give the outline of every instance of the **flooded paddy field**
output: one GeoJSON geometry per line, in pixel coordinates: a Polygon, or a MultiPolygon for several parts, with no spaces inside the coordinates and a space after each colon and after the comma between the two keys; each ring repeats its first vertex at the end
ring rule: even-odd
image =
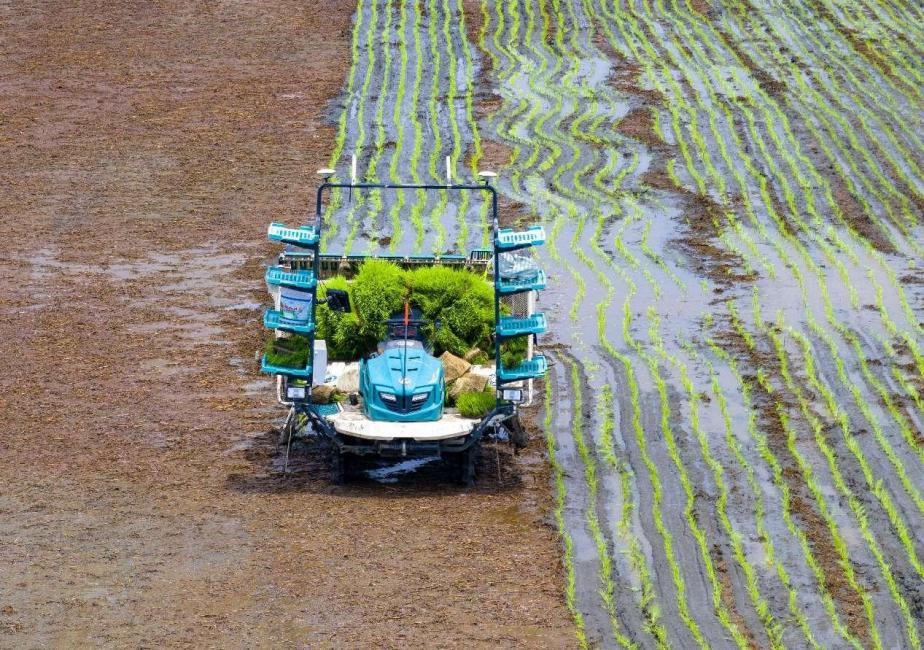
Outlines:
{"type": "Polygon", "coordinates": [[[919,6],[872,2],[598,2],[482,3],[475,39],[490,68],[494,110],[482,120],[482,135],[510,152],[501,191],[552,234],[541,263],[556,279],[539,303],[554,318],[545,426],[557,481],[557,503],[567,579],[565,593],[583,645],[610,647],[920,647],[924,618],[921,464],[924,460],[922,244],[924,240],[919,6]]]}
{"type": "MultiPolygon", "coordinates": [[[[550,238],[539,257],[553,284],[538,300],[553,325],[541,348],[555,361],[545,386],[547,409],[544,420],[566,581],[562,591],[576,626],[575,644],[598,647],[920,647],[924,613],[921,464],[924,460],[922,333],[924,324],[922,112],[918,7],[892,2],[548,2],[466,2],[446,7],[396,2],[367,5],[354,22],[354,61],[334,163],[345,169],[354,151],[372,179],[440,182],[444,155],[466,180],[486,166],[500,172],[504,224],[543,222],[550,238]],[[404,122],[380,119],[406,105],[404,122]],[[447,46],[434,59],[434,38],[447,46]]],[[[407,205],[383,196],[332,203],[329,223],[353,223],[364,251],[441,253],[476,245],[485,231],[475,205],[446,211],[423,198],[407,205]]]]}
{"type": "MultiPolygon", "coordinates": [[[[139,11],[126,5],[95,21],[64,5],[5,5],[4,122],[7,235],[2,243],[4,363],[2,405],[10,434],[1,439],[0,552],[9,581],[0,583],[0,647],[126,644],[391,646],[919,648],[924,632],[924,187],[921,6],[887,0],[714,1],[492,0],[339,2],[325,17],[284,2],[260,16],[241,7],[139,11]],[[261,344],[262,268],[275,252],[261,241],[267,221],[307,221],[317,167],[332,166],[345,181],[356,153],[360,180],[442,183],[448,155],[454,182],[472,181],[480,168],[497,171],[503,225],[543,223],[549,239],[538,255],[551,283],[537,301],[552,325],[539,346],[553,364],[529,414],[534,441],[524,455],[488,446],[472,491],[448,487],[434,462],[366,467],[353,487],[330,486],[325,457],[310,449],[293,457],[286,476],[270,428],[282,415],[253,357],[261,344]]],[[[463,252],[490,242],[487,211],[477,196],[334,192],[324,212],[326,252],[397,254],[463,252]]]]}

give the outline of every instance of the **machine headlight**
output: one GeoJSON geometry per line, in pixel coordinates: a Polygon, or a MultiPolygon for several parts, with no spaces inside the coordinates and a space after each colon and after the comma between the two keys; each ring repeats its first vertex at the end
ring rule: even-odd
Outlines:
{"type": "Polygon", "coordinates": [[[392,403],[396,403],[397,399],[395,395],[391,393],[379,391],[379,396],[381,400],[392,403]]]}
{"type": "Polygon", "coordinates": [[[416,393],[412,396],[412,403],[416,404],[425,401],[429,396],[430,394],[429,390],[424,392],[416,393]]]}

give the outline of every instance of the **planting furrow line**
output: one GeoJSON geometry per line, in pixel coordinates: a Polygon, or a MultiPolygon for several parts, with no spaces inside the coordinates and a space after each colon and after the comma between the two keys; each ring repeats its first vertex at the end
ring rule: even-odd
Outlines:
{"type": "MultiPolygon", "coordinates": [[[[861,238],[847,222],[833,196],[830,185],[817,171],[802,152],[798,142],[793,135],[787,118],[779,109],[777,103],[772,101],[757,85],[757,95],[762,98],[761,106],[768,124],[781,125],[789,143],[789,147],[783,146],[778,139],[775,128],[769,128],[771,137],[792,171],[794,177],[802,188],[806,201],[806,208],[818,226],[822,227],[821,219],[814,205],[812,187],[799,170],[797,165],[787,151],[790,146],[809,174],[815,187],[822,188],[826,200],[836,219],[846,230],[849,236],[870,256],[874,257],[879,265],[886,273],[910,322],[915,322],[902,289],[895,279],[893,269],[882,260],[881,254],[874,250],[867,240],[861,238]],[[773,118],[767,112],[765,106],[771,107],[773,118]]],[[[833,240],[839,249],[843,251],[856,264],[860,263],[856,252],[850,249],[833,228],[829,227],[825,230],[825,235],[833,240]]],[[[691,11],[691,23],[700,38],[695,42],[710,44],[710,40],[699,28],[699,21],[692,17],[697,15],[691,11]]],[[[867,266],[867,274],[877,288],[878,283],[867,266]]],[[[707,22],[706,27],[714,32],[720,41],[723,37],[713,30],[707,22]]],[[[738,54],[732,50],[732,56],[737,59],[738,54]]],[[[720,76],[718,82],[723,85],[723,80],[720,76]]]]}
{"type": "Polygon", "coordinates": [[[769,207],[769,206],[768,205],[768,207],[769,207]]]}
{"type": "Polygon", "coordinates": [[[583,649],[588,647],[583,616],[576,603],[576,585],[577,581],[574,563],[574,546],[573,539],[565,522],[564,513],[567,491],[564,471],[558,460],[556,438],[553,432],[553,414],[559,411],[553,407],[553,394],[551,377],[545,381],[545,390],[544,394],[545,408],[544,428],[547,452],[553,473],[555,486],[555,505],[554,516],[558,532],[563,544],[563,563],[565,571],[565,601],[575,623],[578,646],[583,649]]]}
{"type": "MultiPolygon", "coordinates": [[[[851,295],[851,300],[855,306],[859,306],[855,290],[846,269],[827,244],[801,220],[794,195],[785,177],[776,166],[773,157],[767,153],[763,146],[764,138],[758,137],[754,131],[754,124],[749,122],[756,141],[759,145],[766,162],[774,173],[774,177],[780,182],[792,217],[823,251],[828,261],[834,265],[851,295]]],[[[771,126],[769,130],[773,140],[793,171],[795,178],[799,179],[801,176],[794,162],[784,146],[777,139],[775,130],[771,126]]],[[[815,219],[817,225],[821,226],[821,218],[815,210],[810,188],[803,184],[803,188],[808,198],[807,207],[810,213],[815,219]]],[[[855,260],[856,256],[836,234],[833,238],[839,247],[855,260]]],[[[699,31],[700,40],[696,40],[686,33],[685,38],[686,42],[708,43],[709,39],[699,31]]],[[[747,114],[747,109],[736,101],[737,105],[747,114]]],[[[829,229],[826,235],[830,237],[832,233],[829,229]]],[[[721,77],[718,83],[723,84],[721,77]]]]}
{"type": "MultiPolygon", "coordinates": [[[[845,27],[848,42],[858,56],[854,58],[863,58],[887,75],[892,76],[902,81],[912,93],[917,94],[919,99],[924,96],[921,92],[920,85],[924,79],[924,75],[916,67],[901,59],[899,50],[894,51],[890,48],[874,47],[859,34],[845,27]]],[[[830,5],[818,0],[819,13],[831,13],[830,5]]],[[[836,25],[835,19],[832,15],[832,24],[836,25]]],[[[886,43],[887,47],[892,43],[886,43]]]]}
{"type": "MultiPolygon", "coordinates": [[[[700,557],[712,587],[714,609],[721,622],[740,646],[748,645],[748,640],[740,631],[737,624],[733,622],[722,597],[722,587],[718,581],[710,554],[707,548],[707,539],[694,514],[693,504],[695,499],[691,482],[689,479],[669,422],[669,407],[667,402],[666,387],[654,358],[643,350],[642,344],[634,340],[629,332],[630,325],[624,324],[624,334],[628,341],[644,359],[655,382],[660,397],[661,409],[661,430],[668,446],[669,453],[679,473],[681,484],[687,497],[687,504],[685,512],[685,518],[699,544],[700,557]]],[[[648,336],[655,341],[661,341],[657,331],[656,321],[649,312],[649,318],[652,323],[648,336]]],[[[595,264],[584,255],[582,261],[593,269],[595,264]]],[[[768,628],[768,635],[774,634],[768,628]]]]}
{"type": "MultiPolygon", "coordinates": [[[[458,74],[457,63],[465,58],[456,54],[456,47],[463,48],[468,46],[462,22],[456,24],[457,29],[451,31],[450,26],[451,7],[448,0],[442,0],[441,9],[443,19],[441,29],[443,41],[450,54],[447,64],[448,87],[446,94],[446,109],[449,121],[451,144],[450,153],[451,169],[458,170],[465,144],[459,125],[460,121],[456,104],[459,97],[458,74]],[[457,33],[461,36],[458,40],[452,36],[457,33]]],[[[460,206],[452,206],[456,216],[456,238],[450,242],[463,251],[468,237],[468,226],[466,222],[469,195],[466,191],[461,198],[460,206]]],[[[446,214],[449,196],[447,192],[441,192],[441,216],[446,214]]],[[[440,241],[441,245],[434,247],[438,252],[447,244],[440,241]]],[[[441,159],[445,157],[445,151],[439,151],[441,159]]]]}
{"type": "MultiPolygon", "coordinates": [[[[376,58],[373,46],[373,36],[378,26],[378,3],[372,3],[369,12],[369,25],[364,28],[363,16],[365,13],[362,2],[357,5],[357,18],[354,25],[354,45],[352,51],[355,64],[363,60],[365,69],[360,90],[355,97],[356,131],[353,153],[360,151],[364,145],[366,136],[365,125],[365,114],[366,100],[369,95],[376,58]],[[358,44],[359,35],[365,28],[365,57],[360,57],[358,44]]],[[[332,241],[337,241],[341,222],[345,222],[349,228],[344,245],[344,251],[349,252],[349,242],[354,225],[359,204],[364,201],[364,197],[357,197],[345,219],[336,218],[337,210],[343,205],[343,193],[339,191],[331,194],[331,201],[326,212],[327,222],[331,227],[325,229],[322,242],[324,248],[332,241]]],[[[332,156],[331,161],[332,168],[338,163],[345,148],[348,129],[347,115],[353,111],[344,109],[338,122],[344,130],[344,143],[335,148],[336,157],[332,156]]]]}
{"type": "MultiPolygon", "coordinates": [[[[389,23],[391,11],[382,11],[383,28],[379,26],[379,2],[370,3],[372,18],[367,29],[366,49],[367,69],[361,93],[363,100],[371,96],[373,87],[372,83],[373,75],[377,80],[382,79],[382,67],[388,68],[388,62],[382,63],[376,52],[375,41],[381,30],[386,29],[389,23]],[[374,69],[381,74],[372,75],[374,69]]],[[[353,243],[360,230],[362,217],[366,203],[369,199],[364,193],[356,193],[345,221],[348,228],[343,244],[343,250],[347,255],[351,251],[353,243]]],[[[356,121],[358,132],[354,151],[359,158],[368,137],[366,129],[374,130],[375,118],[371,118],[371,124],[367,124],[366,116],[363,110],[356,121]]],[[[375,87],[376,107],[373,116],[378,113],[378,104],[384,101],[383,97],[386,91],[383,83],[378,83],[375,87]]],[[[374,178],[373,174],[366,174],[366,178],[374,178]]]]}
{"type": "MultiPolygon", "coordinates": [[[[757,481],[754,468],[748,460],[741,443],[737,439],[727,399],[714,364],[705,360],[711,380],[711,391],[717,401],[724,427],[726,444],[732,451],[737,464],[744,469],[747,483],[754,501],[754,514],[757,535],[767,559],[766,563],[773,566],[777,577],[788,595],[787,602],[789,613],[796,622],[806,641],[815,649],[820,647],[799,604],[800,595],[794,587],[788,572],[783,564],[777,556],[770,532],[766,524],[766,505],[762,488],[757,481]]],[[[747,395],[741,394],[744,401],[743,407],[748,424],[747,430],[752,440],[757,441],[756,428],[756,415],[747,400],[747,395]]],[[[732,375],[737,374],[734,360],[716,345],[713,340],[709,339],[705,342],[716,356],[728,366],[732,375]]],[[[752,596],[758,603],[758,614],[763,618],[771,617],[772,613],[766,610],[766,601],[761,602],[762,598],[758,589],[752,596]]],[[[785,645],[781,631],[777,638],[785,645]]],[[[736,545],[740,546],[741,540],[736,537],[736,545]]],[[[782,627],[781,621],[774,624],[782,627]]]]}
{"type": "MultiPolygon", "coordinates": [[[[845,482],[834,453],[825,438],[820,421],[810,410],[810,405],[802,390],[793,380],[790,369],[790,359],[781,336],[774,330],[782,330],[785,326],[780,312],[775,328],[765,328],[762,333],[769,337],[776,352],[784,383],[790,394],[795,396],[804,419],[812,430],[816,444],[827,462],[828,470],[836,487],[846,500],[856,520],[868,548],[878,564],[888,586],[890,594],[900,609],[905,620],[906,629],[911,647],[921,648],[915,624],[906,601],[895,582],[891,568],[885,558],[875,537],[870,530],[867,516],[863,507],[845,482]]],[[[865,600],[864,604],[870,617],[873,613],[871,600],[865,600]]]]}
{"type": "MultiPolygon", "coordinates": [[[[329,161],[328,167],[333,168],[339,163],[345,147],[348,132],[347,125],[349,113],[359,110],[358,104],[363,103],[364,97],[363,93],[356,94],[356,84],[357,70],[360,64],[359,41],[363,28],[364,13],[362,9],[362,1],[358,0],[354,15],[354,22],[351,35],[351,63],[347,78],[344,108],[341,112],[338,121],[337,134],[329,161]]],[[[329,205],[325,213],[325,226],[322,236],[322,247],[326,245],[328,241],[336,236],[340,226],[339,220],[330,218],[342,204],[342,192],[337,188],[331,194],[329,205]]]]}
{"type": "MultiPolygon", "coordinates": [[[[777,66],[791,72],[790,76],[799,88],[798,96],[811,99],[815,102],[808,108],[796,105],[794,93],[786,93],[783,97],[793,113],[807,116],[805,125],[815,132],[815,139],[834,168],[840,171],[841,176],[855,198],[867,207],[866,212],[875,219],[879,211],[868,207],[865,196],[856,191],[855,178],[882,207],[894,227],[901,233],[910,247],[918,253],[924,252],[908,229],[912,211],[906,195],[897,194],[892,184],[885,178],[866,150],[857,140],[853,130],[843,117],[831,110],[826,101],[805,80],[801,72],[793,69],[791,63],[772,48],[751,48],[749,53],[755,61],[762,62],[767,55],[773,58],[777,66]],[[848,140],[852,151],[858,152],[871,173],[880,185],[882,191],[873,185],[873,180],[859,169],[855,160],[840,143],[844,138],[848,140]],[[891,202],[884,197],[883,192],[890,193],[901,205],[902,213],[897,214],[891,202]],[[827,134],[828,138],[818,135],[816,121],[827,134]],[[831,150],[837,150],[837,155],[833,154],[831,150]],[[836,122],[841,129],[834,127],[836,122]]],[[[743,11],[753,11],[753,5],[746,1],[737,3],[743,11]]],[[[740,18],[735,12],[730,15],[740,18]]]]}
{"type": "MultiPolygon", "coordinates": [[[[765,632],[772,647],[782,647],[780,630],[758,588],[755,569],[745,556],[740,539],[740,534],[733,526],[728,516],[727,509],[729,491],[725,480],[726,470],[711,451],[707,433],[703,429],[700,421],[701,397],[705,392],[695,387],[686,364],[666,350],[659,331],[660,318],[653,308],[649,308],[650,337],[654,342],[654,351],[662,361],[674,366],[680,374],[681,383],[687,392],[688,422],[699,443],[701,453],[712,474],[718,493],[716,508],[718,518],[732,548],[735,559],[744,574],[747,591],[764,627],[765,632]]],[[[747,639],[743,635],[735,637],[739,644],[753,645],[755,642],[752,631],[747,639]]]]}
{"type": "MultiPolygon", "coordinates": [[[[808,264],[812,267],[814,267],[814,265],[806,255],[803,249],[802,251],[800,251],[808,264]]],[[[755,133],[755,140],[761,145],[762,141],[755,133]]],[[[835,327],[839,330],[841,330],[843,326],[839,326],[836,322],[835,327]]],[[[908,431],[906,427],[901,427],[903,428],[903,432],[904,432],[908,431]]],[[[829,320],[831,320],[830,310],[828,313],[829,320]]],[[[753,132],[754,126],[755,125],[751,124],[751,128],[753,132]]],[[[814,270],[818,268],[816,266],[815,269],[812,270],[814,270]]],[[[901,421],[899,424],[902,425],[901,421]]],[[[816,275],[818,274],[816,270],[816,275]]]]}
{"type": "MultiPolygon", "coordinates": [[[[427,0],[427,29],[429,44],[429,53],[432,66],[428,104],[432,142],[428,158],[428,173],[430,182],[439,182],[441,175],[439,171],[440,154],[443,150],[443,132],[439,120],[439,107],[437,101],[440,91],[440,82],[443,63],[442,58],[443,48],[440,43],[437,21],[437,0],[427,0]]],[[[439,251],[446,240],[446,229],[441,219],[448,201],[444,192],[440,192],[435,205],[431,208],[428,219],[435,237],[431,250],[439,251]]]]}
{"type": "MultiPolygon", "coordinates": [[[[383,56],[383,70],[377,96],[376,109],[373,119],[373,126],[375,130],[374,149],[368,165],[367,174],[369,178],[378,179],[378,168],[383,159],[388,132],[386,127],[385,114],[386,101],[391,93],[393,58],[392,46],[394,15],[394,0],[386,0],[383,10],[385,18],[379,41],[383,56]]],[[[368,240],[367,254],[372,254],[379,248],[382,237],[379,218],[383,213],[384,202],[381,190],[372,190],[370,194],[370,213],[374,220],[363,223],[363,234],[368,240]]]]}
{"type": "MultiPolygon", "coordinates": [[[[776,453],[771,449],[767,435],[763,432],[763,428],[758,426],[752,396],[756,380],[753,384],[746,380],[739,368],[738,363],[727,351],[710,340],[710,347],[716,356],[724,361],[741,391],[744,407],[748,415],[748,429],[751,439],[755,441],[761,457],[771,470],[771,480],[780,497],[780,511],[787,529],[797,542],[803,557],[814,576],[823,608],[835,630],[841,637],[855,647],[860,647],[858,642],[850,634],[841,621],[833,598],[827,587],[827,582],[825,574],[804,531],[795,523],[793,516],[791,491],[784,474],[783,467],[776,453]]],[[[790,611],[800,611],[798,599],[810,596],[802,589],[797,590],[793,585],[785,568],[782,563],[776,563],[776,569],[780,580],[788,587],[790,611]]],[[[737,330],[745,344],[752,350],[753,341],[748,332],[737,330]]],[[[811,643],[814,637],[811,630],[806,630],[799,617],[793,614],[806,634],[811,643]]]]}
{"type": "MultiPolygon", "coordinates": [[[[766,362],[762,361],[761,365],[757,366],[753,386],[758,389],[769,403],[769,413],[779,430],[778,436],[786,437],[784,441],[776,441],[777,445],[786,450],[795,463],[802,480],[797,485],[791,475],[786,476],[787,483],[782,485],[783,470],[776,456],[772,461],[774,472],[780,480],[778,487],[786,486],[782,493],[787,503],[783,511],[791,531],[798,537],[806,558],[810,563],[822,592],[826,609],[839,634],[856,648],[861,648],[860,641],[841,621],[836,611],[831,589],[837,590],[838,603],[845,604],[855,597],[864,602],[864,610],[869,620],[868,597],[856,583],[853,570],[846,546],[836,524],[830,517],[810,465],[796,447],[796,437],[783,404],[776,398],[777,390],[772,383],[765,368],[766,362]],[[806,487],[816,508],[824,513],[816,513],[805,497],[799,494],[801,518],[805,520],[814,516],[822,520],[816,526],[822,531],[827,530],[837,557],[836,561],[847,584],[841,584],[838,576],[828,575],[811,551],[806,533],[792,521],[790,495],[792,488],[790,481],[797,487],[806,487]]],[[[748,352],[758,358],[759,353],[755,339],[745,328],[732,303],[728,303],[734,332],[745,344],[748,352]]],[[[820,530],[815,530],[813,543],[817,544],[822,540],[820,530]]],[[[858,627],[855,618],[852,627],[858,627]]],[[[852,618],[848,613],[848,626],[852,618]]]]}
{"type": "Polygon", "coordinates": [[[878,472],[873,471],[854,434],[847,414],[828,385],[824,383],[815,369],[814,359],[816,352],[806,336],[787,326],[786,331],[800,344],[804,365],[804,370],[811,386],[823,396],[828,411],[840,430],[845,444],[857,461],[867,485],[867,489],[879,500],[907,556],[908,561],[920,578],[924,580],[924,567],[918,557],[914,541],[888,490],[883,487],[883,478],[876,478],[878,472]]]}
{"type": "Polygon", "coordinates": [[[584,468],[584,476],[588,489],[588,503],[586,509],[586,524],[595,545],[599,562],[599,573],[602,586],[600,596],[609,615],[614,639],[623,648],[633,648],[638,646],[626,636],[619,622],[614,601],[616,586],[612,578],[614,569],[611,556],[615,551],[615,544],[608,543],[601,529],[597,508],[600,497],[599,493],[596,462],[587,445],[583,431],[583,422],[585,418],[582,396],[583,388],[579,373],[578,363],[573,359],[569,361],[570,368],[573,417],[571,432],[584,468]]]}
{"type": "MultiPolygon", "coordinates": [[[[805,48],[806,54],[814,57],[816,62],[825,62],[839,70],[851,87],[850,93],[862,95],[866,100],[860,103],[864,111],[874,113],[881,110],[891,121],[884,136],[891,138],[891,131],[901,134],[915,151],[920,151],[923,145],[916,131],[916,122],[920,123],[920,116],[913,111],[905,110],[902,116],[896,112],[901,110],[896,101],[895,95],[902,97],[908,105],[907,99],[901,91],[893,87],[889,77],[875,74],[857,58],[833,56],[834,52],[839,52],[841,44],[822,40],[816,37],[817,29],[811,29],[812,24],[817,24],[817,17],[812,12],[810,7],[793,5],[789,18],[800,25],[800,32],[815,49],[805,48]],[[858,79],[857,74],[864,76],[864,80],[858,79]]],[[[832,31],[836,29],[829,12],[821,11],[821,17],[830,27],[832,31]]],[[[823,76],[818,81],[826,80],[823,76]]],[[[909,163],[914,164],[913,159],[909,163]]]]}
{"type": "MultiPolygon", "coordinates": [[[[838,222],[844,227],[850,238],[857,242],[867,255],[873,257],[882,270],[886,273],[887,281],[892,287],[909,322],[914,327],[917,320],[898,281],[892,268],[883,258],[881,253],[874,249],[868,241],[859,236],[845,219],[832,195],[830,184],[817,171],[803,154],[786,117],[779,109],[778,105],[759,90],[774,113],[774,118],[767,117],[768,122],[782,125],[790,145],[811,176],[814,184],[823,188],[826,200],[838,222]]],[[[826,232],[851,259],[858,263],[857,254],[845,246],[830,227],[826,232]]],[[[871,268],[867,267],[866,272],[878,296],[882,290],[871,268]]],[[[807,207],[810,213],[817,216],[811,200],[812,196],[808,189],[804,188],[808,200],[807,207]]],[[[888,323],[886,311],[883,306],[880,311],[885,319],[887,328],[892,330],[888,323]]],[[[794,163],[789,162],[797,179],[801,179],[801,175],[796,169],[794,163]]],[[[777,142],[780,151],[786,156],[787,148],[777,142]]],[[[775,130],[770,130],[771,136],[775,136],[775,130]]],[[[873,210],[867,204],[868,212],[873,210]]],[[[709,42],[704,37],[701,42],[709,42]]],[[[820,139],[823,145],[825,140],[820,139]]]]}
{"type": "MultiPolygon", "coordinates": [[[[405,127],[406,121],[403,116],[407,113],[405,98],[407,87],[407,71],[409,67],[409,56],[407,44],[413,39],[409,37],[407,16],[408,0],[401,0],[398,10],[399,16],[397,35],[399,54],[399,64],[397,78],[397,88],[394,94],[394,105],[391,117],[392,125],[396,132],[394,148],[389,161],[389,179],[394,182],[401,182],[399,164],[404,163],[403,156],[405,141],[405,127]]],[[[397,192],[391,205],[390,216],[392,227],[389,251],[394,254],[401,239],[402,227],[401,221],[407,198],[405,192],[397,192]]],[[[412,126],[417,119],[416,105],[412,105],[410,109],[412,126]]],[[[412,4],[414,13],[417,13],[418,4],[415,0],[412,4]]],[[[413,167],[415,148],[410,155],[413,167]]],[[[412,173],[416,173],[416,167],[412,173]]]]}
{"type": "MultiPolygon", "coordinates": [[[[473,45],[466,40],[462,39],[463,58],[467,83],[465,87],[464,101],[465,105],[465,120],[471,134],[471,152],[469,162],[469,173],[471,178],[476,178],[483,155],[483,151],[479,129],[474,116],[474,101],[476,74],[473,59],[472,49],[473,45]]],[[[488,222],[489,206],[487,201],[482,201],[479,211],[479,225],[481,233],[480,242],[480,247],[489,247],[490,227],[488,222]]],[[[459,33],[463,35],[469,34],[466,25],[466,17],[462,0],[456,0],[456,11],[459,18],[459,33]]],[[[463,193],[463,202],[460,210],[463,218],[467,218],[470,198],[469,193],[463,193]]]]}
{"type": "MultiPolygon", "coordinates": [[[[807,120],[804,124],[812,133],[816,143],[820,146],[832,167],[839,170],[842,178],[852,196],[863,205],[865,212],[873,222],[878,224],[879,229],[893,247],[897,246],[890,229],[883,224],[878,216],[879,210],[871,207],[865,195],[856,188],[854,177],[860,178],[868,187],[869,182],[859,170],[851,157],[845,156],[841,150],[841,156],[835,155],[825,137],[821,135],[811,120],[807,120]],[[844,169],[845,162],[849,169],[844,169]]],[[[753,33],[760,38],[760,33],[750,31],[745,21],[757,11],[750,5],[736,3],[732,12],[726,12],[723,16],[723,22],[728,33],[753,33]],[[729,15],[739,20],[736,25],[731,25],[729,15]]],[[[758,85],[755,90],[765,101],[783,120],[781,124],[788,138],[798,153],[799,149],[785,115],[780,112],[776,102],[772,102],[758,85]]],[[[771,41],[763,42],[764,47],[752,47],[746,55],[741,50],[741,56],[747,56],[749,61],[756,61],[766,66],[764,50],[773,45],[771,41]]],[[[717,32],[711,24],[703,22],[705,29],[713,31],[718,39],[726,43],[732,43],[733,39],[722,32],[717,32]]],[[[824,184],[826,197],[837,215],[839,211],[826,180],[824,184]]],[[[794,104],[794,99],[784,92],[784,101],[798,115],[802,109],[794,104]]],[[[800,158],[811,171],[815,183],[819,184],[819,175],[801,154],[800,158]]],[[[776,64],[780,69],[791,70],[788,62],[777,56],[776,64]]],[[[882,202],[894,223],[896,218],[889,203],[882,202]]],[[[804,80],[799,74],[794,77],[797,84],[805,84],[804,80]]],[[[832,134],[836,144],[841,136],[832,134]]],[[[743,65],[747,63],[739,58],[738,62],[743,65]]],[[[877,194],[874,188],[871,193],[877,194]]]]}
{"type": "MultiPolygon", "coordinates": [[[[663,535],[669,536],[664,541],[668,562],[672,567],[672,574],[676,584],[683,592],[683,578],[673,552],[673,547],[670,536],[662,519],[660,508],[660,487],[656,476],[649,473],[650,477],[655,486],[655,499],[653,506],[656,529],[663,535]]],[[[658,638],[662,638],[663,630],[656,622],[657,608],[647,594],[652,593],[645,585],[644,577],[647,573],[646,565],[640,564],[643,571],[639,572],[642,577],[643,612],[647,606],[647,618],[653,618],[653,623],[648,625],[647,630],[658,638]]],[[[686,600],[681,597],[678,604],[680,608],[682,618],[687,621],[688,627],[696,631],[694,636],[699,635],[698,628],[686,610],[686,600]]],[[[635,566],[639,568],[640,560],[640,554],[633,543],[630,547],[630,558],[635,566]]],[[[640,425],[641,407],[636,398],[634,407],[635,411],[636,426],[640,425]]],[[[636,427],[636,434],[639,440],[644,444],[644,434],[636,427]]],[[[549,253],[554,256],[559,254],[554,247],[550,246],[549,253]]],[[[608,282],[605,275],[599,273],[598,277],[601,282],[608,282]]],[[[581,280],[581,275],[574,272],[573,276],[576,282],[581,280]]],[[[602,328],[604,321],[601,316],[598,320],[598,326],[602,328]]],[[[560,214],[555,224],[561,224],[563,220],[560,214]]],[[[555,227],[551,239],[558,239],[555,227]]],[[[652,464],[646,463],[646,467],[653,468],[652,464]]],[[[612,295],[614,291],[608,290],[608,295],[612,295]]],[[[571,271],[571,266],[567,264],[566,268],[571,271]]],[[[588,259],[585,255],[584,260],[586,264],[588,259]]],[[[597,334],[602,336],[602,329],[597,334]]],[[[602,309],[603,303],[597,307],[602,309]]],[[[597,311],[602,316],[603,312],[597,311]]],[[[549,200],[549,196],[543,198],[549,200]]]]}
{"type": "MultiPolygon", "coordinates": [[[[906,120],[891,124],[884,124],[866,104],[881,107],[887,101],[880,98],[881,92],[874,98],[865,92],[866,87],[841,63],[832,63],[844,71],[849,80],[854,83],[857,92],[853,92],[841,87],[835,75],[821,75],[815,72],[815,66],[811,66],[804,72],[812,81],[812,87],[828,91],[823,95],[817,90],[818,95],[847,115],[853,115],[868,139],[867,144],[879,151],[881,156],[887,161],[897,177],[913,192],[922,197],[921,185],[924,179],[914,159],[914,154],[896,140],[893,131],[901,131],[906,120]],[[895,152],[884,146],[884,138],[891,143],[895,152]],[[855,94],[866,94],[866,101],[855,98],[855,94]],[[848,99],[852,100],[850,106],[846,103],[848,99]]],[[[788,34],[787,42],[797,50],[803,60],[811,60],[814,52],[806,46],[810,44],[822,53],[829,49],[825,44],[814,37],[813,30],[807,28],[796,6],[791,6],[786,14],[787,18],[797,24],[800,29],[799,34],[794,37],[788,34]]],[[[916,150],[920,152],[921,143],[912,130],[908,136],[916,150]]],[[[813,14],[805,16],[805,20],[817,22],[819,16],[813,14]]],[[[822,60],[841,58],[830,54],[822,60]]],[[[812,10],[807,7],[803,7],[806,14],[812,10]]],[[[825,12],[821,12],[821,18],[826,20],[825,12]]],[[[831,48],[839,44],[831,42],[831,48]]]]}

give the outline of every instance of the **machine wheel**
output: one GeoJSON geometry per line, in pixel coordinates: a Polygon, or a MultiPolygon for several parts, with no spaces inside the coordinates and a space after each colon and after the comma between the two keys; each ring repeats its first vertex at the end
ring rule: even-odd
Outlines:
{"type": "Polygon", "coordinates": [[[518,415],[515,415],[507,421],[507,426],[510,436],[510,438],[516,450],[524,448],[527,446],[529,439],[529,434],[521,422],[518,415]]]}
{"type": "Polygon", "coordinates": [[[351,477],[355,463],[355,459],[351,454],[342,452],[335,447],[332,452],[332,478],[334,483],[338,485],[342,485],[347,483],[351,477]]]}
{"type": "Polygon", "coordinates": [[[454,481],[463,486],[470,487],[474,484],[475,474],[475,463],[477,456],[479,446],[476,444],[470,447],[465,451],[449,455],[446,459],[452,469],[454,481]]]}

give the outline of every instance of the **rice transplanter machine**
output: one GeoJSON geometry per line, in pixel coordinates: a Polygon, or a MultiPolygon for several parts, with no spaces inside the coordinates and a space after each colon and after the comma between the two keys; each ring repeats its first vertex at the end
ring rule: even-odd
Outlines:
{"type": "MultiPolygon", "coordinates": [[[[546,316],[541,313],[503,314],[502,300],[546,288],[545,274],[532,263],[523,264],[524,250],[545,243],[545,229],[537,225],[521,231],[498,227],[497,192],[491,184],[492,172],[481,172],[482,183],[435,185],[331,182],[334,170],[319,170],[324,180],[317,190],[314,223],[293,228],[275,222],[268,226],[268,240],[287,245],[277,264],[267,269],[265,278],[274,296],[275,308],[264,311],[263,325],[279,335],[298,334],[310,340],[307,365],[296,368],[274,365],[262,358],[261,371],[277,376],[278,401],[290,408],[282,434],[288,447],[294,437],[313,437],[328,441],[332,450],[334,478],[339,483],[347,478],[357,456],[418,457],[439,455],[455,470],[455,478],[465,485],[473,482],[476,453],[481,440],[487,437],[511,438],[516,443],[525,444],[525,433],[518,419],[518,405],[523,401],[525,381],[545,375],[548,367],[546,357],[531,352],[517,367],[505,367],[501,360],[501,343],[517,337],[533,337],[546,331],[546,316]],[[404,266],[445,265],[493,270],[494,328],[493,341],[495,400],[493,408],[481,419],[466,418],[447,406],[443,363],[434,357],[424,332],[421,314],[405,304],[405,310],[387,321],[387,338],[359,362],[359,390],[344,403],[312,404],[312,387],[324,381],[326,358],[320,358],[315,338],[319,280],[348,266],[356,266],[371,257],[362,255],[325,254],[320,250],[324,193],[337,187],[348,192],[367,190],[474,192],[491,201],[492,248],[472,250],[468,255],[417,256],[377,256],[404,266]]],[[[346,312],[351,309],[347,292],[328,289],[324,301],[332,311],[346,312]]]]}

